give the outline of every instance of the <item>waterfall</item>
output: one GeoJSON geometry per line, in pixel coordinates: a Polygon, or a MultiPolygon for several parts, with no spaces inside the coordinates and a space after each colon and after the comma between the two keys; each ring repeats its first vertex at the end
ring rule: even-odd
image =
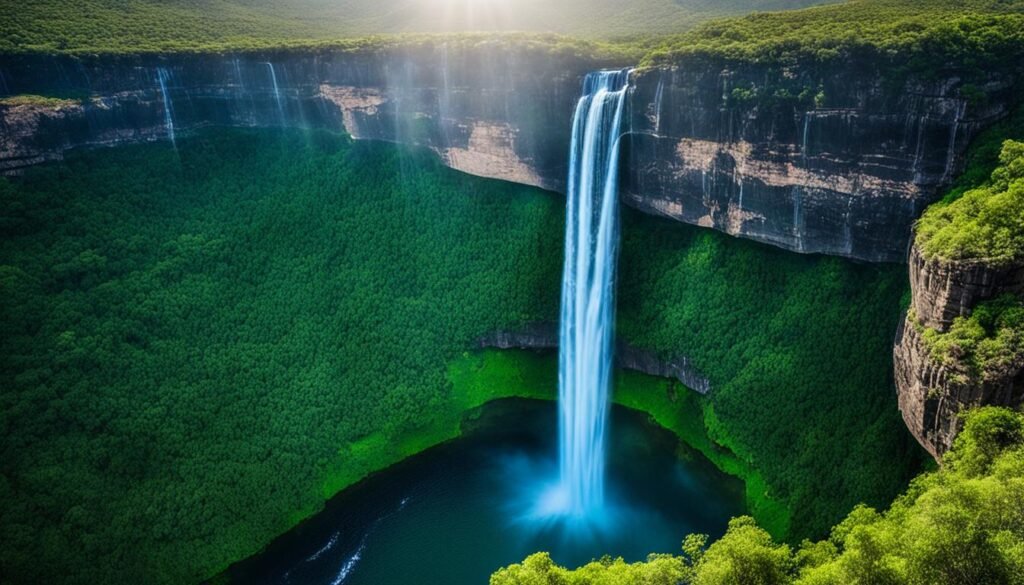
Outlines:
{"type": "Polygon", "coordinates": [[[806,170],[807,167],[808,151],[809,126],[810,124],[811,113],[806,111],[803,126],[801,151],[803,166],[806,170]]]}
{"type": "Polygon", "coordinates": [[[235,76],[239,87],[244,89],[244,80],[243,78],[239,60],[237,57],[233,59],[233,64],[235,76]]]}
{"type": "Polygon", "coordinates": [[[160,88],[163,105],[165,124],[168,136],[174,146],[176,147],[175,126],[174,127],[173,107],[170,96],[167,89],[167,81],[171,78],[169,73],[165,68],[161,67],[157,69],[157,76],[160,88]]]}
{"type": "Polygon", "coordinates": [[[661,127],[661,118],[664,84],[664,73],[659,79],[659,80],[656,90],[654,101],[655,129],[655,133],[660,135],[661,127]]]}
{"type": "Polygon", "coordinates": [[[580,517],[601,508],[604,500],[605,435],[607,414],[609,409],[614,309],[614,280],[618,243],[618,165],[620,136],[629,70],[596,72],[586,75],[582,95],[576,107],[572,130],[568,184],[565,249],[560,318],[559,401],[560,464],[559,507],[562,514],[580,517]]]}
{"type": "Polygon", "coordinates": [[[269,69],[271,79],[273,87],[274,96],[276,101],[277,107],[283,123],[285,117],[283,104],[277,79],[275,70],[273,64],[269,62],[264,63],[269,69]]]}
{"type": "Polygon", "coordinates": [[[942,183],[948,183],[952,178],[956,157],[956,146],[959,127],[966,112],[967,104],[967,100],[962,100],[957,106],[955,117],[951,128],[949,141],[947,149],[944,171],[942,178],[942,183]]]}

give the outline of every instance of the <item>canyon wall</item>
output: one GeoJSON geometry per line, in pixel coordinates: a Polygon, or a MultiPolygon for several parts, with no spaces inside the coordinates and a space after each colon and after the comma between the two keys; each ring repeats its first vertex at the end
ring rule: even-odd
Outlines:
{"type": "Polygon", "coordinates": [[[1024,265],[994,266],[981,260],[958,261],[925,259],[915,246],[910,256],[911,307],[897,333],[894,348],[895,376],[900,410],[909,429],[923,447],[937,459],[950,449],[963,424],[958,415],[969,408],[985,405],[1017,407],[1024,402],[1024,364],[1011,361],[993,372],[975,373],[955,359],[942,362],[936,359],[924,339],[926,328],[946,333],[957,317],[969,316],[978,303],[1009,293],[1024,295],[1024,265]]]}
{"type": "MultiPolygon", "coordinates": [[[[1005,115],[1014,102],[1015,75],[993,75],[978,83],[967,83],[954,71],[933,79],[889,79],[875,69],[854,64],[834,70],[767,68],[749,64],[693,63],[637,70],[632,80],[624,158],[623,201],[642,210],[805,253],[826,253],[869,261],[904,261],[913,220],[958,171],[966,145],[978,130],[1005,115]]],[[[166,139],[208,125],[317,127],[347,131],[355,137],[390,141],[432,149],[446,164],[461,171],[560,191],[564,190],[571,117],[586,71],[629,65],[619,57],[597,57],[543,44],[475,41],[471,46],[440,42],[367,49],[133,57],[0,57],[1,92],[9,96],[32,94],[73,98],[65,102],[18,100],[0,101],[0,173],[17,173],[38,162],[60,159],[69,148],[166,139]]]]}
{"type": "Polygon", "coordinates": [[[873,261],[905,261],[912,222],[960,170],[963,151],[980,129],[1007,114],[1013,100],[1014,76],[991,75],[975,86],[953,70],[933,79],[898,76],[871,60],[853,60],[840,66],[767,69],[756,65],[695,64],[644,71],[637,75],[632,134],[632,161],[626,197],[635,206],[681,220],[804,253],[822,253],[873,261]]]}

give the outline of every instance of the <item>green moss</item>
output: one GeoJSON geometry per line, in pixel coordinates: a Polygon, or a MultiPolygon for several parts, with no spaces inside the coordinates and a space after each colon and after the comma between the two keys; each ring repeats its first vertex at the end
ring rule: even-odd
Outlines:
{"type": "Polygon", "coordinates": [[[997,266],[1013,264],[1024,258],[1024,142],[1008,140],[1003,143],[999,159],[1000,165],[992,173],[989,181],[981,186],[968,190],[958,197],[945,200],[928,208],[917,224],[915,243],[926,258],[939,258],[947,260],[976,260],[997,266]]]}
{"type": "Polygon", "coordinates": [[[50,108],[58,108],[80,105],[80,100],[34,95],[25,95],[18,95],[0,98],[0,106],[7,106],[11,107],[20,106],[40,106],[50,108]]]}

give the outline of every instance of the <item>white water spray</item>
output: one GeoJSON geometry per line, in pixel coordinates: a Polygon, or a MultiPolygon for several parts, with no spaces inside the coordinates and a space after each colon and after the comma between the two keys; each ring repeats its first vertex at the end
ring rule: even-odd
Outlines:
{"type": "Polygon", "coordinates": [[[157,76],[160,88],[164,110],[165,126],[168,136],[172,143],[176,147],[176,141],[173,110],[173,105],[167,89],[167,82],[170,78],[170,73],[162,67],[157,69],[157,76]]]}
{"type": "Polygon", "coordinates": [[[602,508],[604,501],[606,419],[609,407],[614,309],[614,280],[618,246],[618,164],[621,129],[629,70],[592,72],[585,79],[583,92],[575,111],[572,133],[568,185],[565,254],[561,301],[559,387],[560,479],[554,512],[564,516],[586,517],[602,508]]]}

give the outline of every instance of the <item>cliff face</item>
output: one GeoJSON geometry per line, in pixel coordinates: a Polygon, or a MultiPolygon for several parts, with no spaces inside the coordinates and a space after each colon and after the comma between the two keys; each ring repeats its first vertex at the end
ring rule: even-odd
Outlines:
{"type": "Polygon", "coordinates": [[[891,79],[868,64],[852,62],[836,70],[737,68],[704,65],[645,71],[637,77],[633,116],[632,159],[627,199],[639,208],[801,252],[817,252],[874,261],[904,261],[911,225],[938,190],[958,173],[963,150],[978,130],[1007,113],[1013,79],[992,76],[982,86],[986,98],[972,105],[962,94],[965,84],[954,71],[940,80],[891,79]]]}
{"type": "Polygon", "coordinates": [[[384,140],[431,148],[451,167],[473,174],[560,190],[565,180],[571,116],[584,73],[610,64],[528,47],[513,50],[484,44],[469,50],[436,46],[428,50],[314,53],[87,60],[28,58],[0,60],[9,94],[87,95],[80,106],[58,108],[40,105],[0,106],[0,171],[12,172],[44,160],[59,159],[67,149],[77,146],[153,140],[208,125],[308,127],[347,131],[357,138],[384,140]]]}
{"type": "Polygon", "coordinates": [[[930,328],[940,332],[947,332],[956,317],[969,315],[978,303],[1007,293],[1024,294],[1024,266],[994,267],[980,261],[959,262],[938,260],[926,260],[914,246],[910,258],[911,308],[897,334],[894,347],[895,376],[900,410],[909,429],[923,447],[937,459],[950,449],[956,434],[963,428],[958,416],[962,410],[982,405],[1018,406],[1024,402],[1024,367],[1020,364],[1010,364],[995,375],[985,376],[970,375],[957,363],[940,363],[931,354],[923,338],[924,328],[930,328]]]}
{"type": "MultiPolygon", "coordinates": [[[[836,71],[789,70],[707,64],[646,69],[635,73],[630,98],[623,200],[640,209],[804,253],[820,252],[871,261],[903,261],[913,220],[957,172],[965,146],[979,129],[1006,114],[1013,101],[1014,78],[993,76],[980,85],[970,83],[972,101],[964,97],[966,85],[954,71],[936,81],[887,80],[880,72],[855,65],[836,71]]],[[[565,181],[571,118],[586,71],[624,65],[536,46],[512,47],[499,43],[452,48],[440,43],[416,48],[364,51],[82,59],[29,57],[0,58],[7,94],[83,95],[80,106],[0,105],[0,172],[17,172],[33,163],[60,158],[69,147],[162,139],[204,125],[291,126],[345,129],[357,138],[385,140],[431,148],[451,167],[467,172],[562,191],[565,181]]]]}

